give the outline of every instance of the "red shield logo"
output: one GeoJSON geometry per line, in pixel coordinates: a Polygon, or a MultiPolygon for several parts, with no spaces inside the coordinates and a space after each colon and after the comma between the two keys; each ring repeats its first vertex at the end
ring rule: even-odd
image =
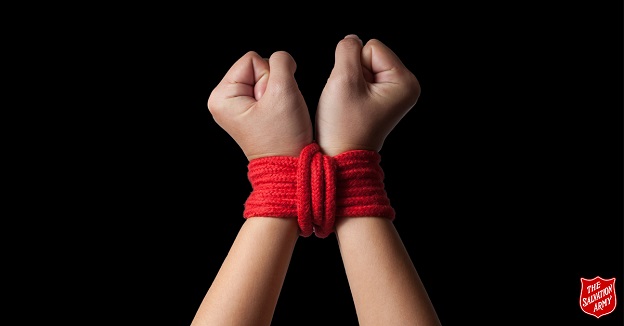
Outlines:
{"type": "Polygon", "coordinates": [[[579,302],[582,311],[597,318],[608,314],[614,311],[616,304],[615,278],[608,279],[604,279],[600,277],[596,277],[592,279],[581,278],[581,292],[579,302]]]}

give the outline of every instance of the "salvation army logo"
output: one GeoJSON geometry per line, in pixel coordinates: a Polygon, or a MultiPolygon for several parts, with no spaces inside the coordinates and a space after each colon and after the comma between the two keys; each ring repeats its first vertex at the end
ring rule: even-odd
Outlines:
{"type": "Polygon", "coordinates": [[[581,278],[581,292],[579,302],[582,311],[597,318],[608,314],[614,311],[616,304],[615,282],[615,278],[608,279],[604,279],[600,277],[596,277],[592,279],[581,278]]]}

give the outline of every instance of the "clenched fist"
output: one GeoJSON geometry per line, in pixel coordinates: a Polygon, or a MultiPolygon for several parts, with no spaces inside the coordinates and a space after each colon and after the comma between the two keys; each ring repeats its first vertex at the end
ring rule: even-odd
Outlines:
{"type": "Polygon", "coordinates": [[[267,61],[254,51],[250,51],[234,63],[220,82],[210,94],[207,105],[214,119],[236,142],[242,149],[248,160],[268,156],[299,156],[301,149],[312,142],[312,126],[307,106],[294,77],[296,63],[289,53],[282,51],[274,52],[267,61]]]}
{"type": "Polygon", "coordinates": [[[349,35],[338,43],[335,52],[335,63],[318,103],[316,119],[316,139],[325,153],[332,156],[346,151],[358,149],[380,151],[386,137],[407,112],[416,104],[420,94],[420,85],[414,74],[407,69],[395,53],[379,40],[371,39],[364,45],[356,35],[349,35]]]}

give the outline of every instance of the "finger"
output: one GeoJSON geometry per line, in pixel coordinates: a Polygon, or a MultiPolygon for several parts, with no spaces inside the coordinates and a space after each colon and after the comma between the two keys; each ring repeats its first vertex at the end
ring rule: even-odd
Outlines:
{"type": "Polygon", "coordinates": [[[249,51],[235,62],[230,68],[215,89],[213,90],[209,99],[208,107],[218,110],[218,107],[222,107],[226,102],[228,108],[243,111],[248,109],[253,106],[262,95],[266,87],[266,82],[268,78],[268,72],[269,66],[267,62],[254,51],[249,51]]]}
{"type": "Polygon", "coordinates": [[[263,79],[269,74],[269,65],[259,54],[254,51],[249,51],[237,61],[234,64],[228,71],[222,81],[227,84],[241,86],[231,88],[234,90],[230,96],[242,96],[259,97],[264,91],[263,87],[266,87],[266,81],[264,81],[264,86],[258,85],[263,83],[263,79]],[[255,89],[257,86],[258,90],[255,89]]]}
{"type": "Polygon", "coordinates": [[[333,68],[331,74],[335,76],[339,76],[357,79],[361,79],[362,73],[361,55],[362,47],[362,42],[355,34],[350,34],[338,42],[335,52],[335,63],[333,68]]]}
{"type": "Polygon", "coordinates": [[[362,65],[372,73],[375,77],[375,82],[380,82],[390,81],[383,78],[389,75],[382,72],[401,71],[406,70],[405,66],[397,55],[392,50],[379,40],[375,39],[370,39],[362,49],[362,65]]]}

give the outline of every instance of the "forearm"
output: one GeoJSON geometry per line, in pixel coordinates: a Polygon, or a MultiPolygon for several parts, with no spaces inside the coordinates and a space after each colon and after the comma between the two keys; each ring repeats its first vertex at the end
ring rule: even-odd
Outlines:
{"type": "Polygon", "coordinates": [[[193,326],[206,325],[214,326],[225,325],[270,325],[274,311],[285,277],[295,244],[299,236],[296,219],[270,218],[250,218],[245,221],[220,269],[199,308],[192,323],[193,326]]]}
{"type": "Polygon", "coordinates": [[[360,325],[440,325],[438,318],[425,289],[394,225],[390,220],[382,218],[365,217],[339,218],[336,223],[336,234],[360,325]]]}

